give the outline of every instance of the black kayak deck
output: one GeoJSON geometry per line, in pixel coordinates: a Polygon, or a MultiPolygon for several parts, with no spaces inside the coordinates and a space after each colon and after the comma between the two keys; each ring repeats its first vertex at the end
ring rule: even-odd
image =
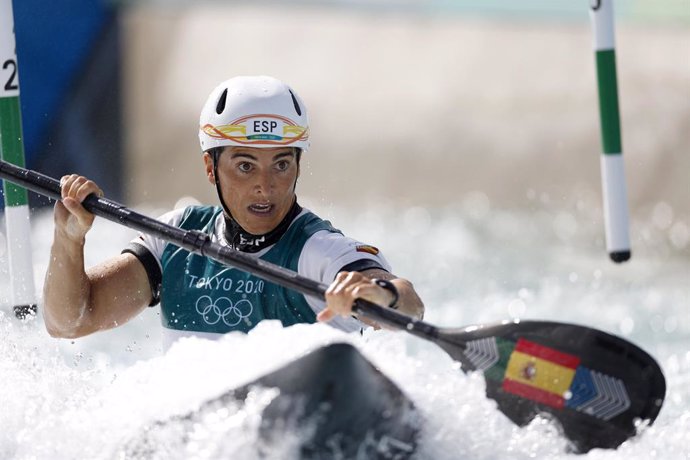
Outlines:
{"type": "MultiPolygon", "coordinates": [[[[126,451],[129,457],[155,457],[172,447],[169,443],[169,435],[174,435],[180,444],[173,449],[179,453],[193,437],[193,431],[214,417],[208,417],[224,408],[242,406],[254,389],[273,388],[280,391],[262,411],[255,456],[260,458],[274,450],[287,439],[300,439],[294,455],[301,459],[355,458],[378,459],[406,459],[414,455],[421,426],[421,417],[414,405],[397,386],[377,369],[351,344],[338,343],[322,347],[256,380],[206,402],[197,410],[189,414],[158,422],[144,429],[141,435],[127,444],[126,451]],[[157,444],[166,437],[165,447],[157,444]]],[[[228,428],[228,442],[232,442],[232,431],[228,428]]],[[[223,425],[219,424],[211,429],[217,432],[223,425]]]]}

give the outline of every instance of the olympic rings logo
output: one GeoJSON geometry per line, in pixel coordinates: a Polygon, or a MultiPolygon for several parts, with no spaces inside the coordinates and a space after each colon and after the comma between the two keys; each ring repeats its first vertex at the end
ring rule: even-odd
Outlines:
{"type": "Polygon", "coordinates": [[[251,302],[245,299],[240,300],[234,303],[227,297],[220,297],[214,300],[209,295],[205,295],[198,298],[196,305],[196,310],[207,324],[214,325],[222,320],[226,325],[232,327],[237,325],[244,319],[248,318],[253,313],[253,306],[251,302]]]}

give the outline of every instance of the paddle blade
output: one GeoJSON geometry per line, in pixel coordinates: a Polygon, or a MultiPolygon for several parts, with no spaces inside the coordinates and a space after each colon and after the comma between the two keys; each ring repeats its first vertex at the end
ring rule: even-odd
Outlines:
{"type": "Polygon", "coordinates": [[[488,326],[481,326],[458,329],[439,329],[437,344],[463,365],[464,372],[479,370],[483,372],[487,386],[487,396],[497,402],[499,409],[515,423],[521,426],[528,424],[537,414],[546,414],[559,421],[563,432],[578,452],[586,452],[594,448],[615,448],[636,433],[636,421],[647,420],[651,424],[658,415],[664,399],[666,387],[663,373],[654,359],[640,348],[621,338],[588,327],[552,322],[522,321],[488,326]]]}

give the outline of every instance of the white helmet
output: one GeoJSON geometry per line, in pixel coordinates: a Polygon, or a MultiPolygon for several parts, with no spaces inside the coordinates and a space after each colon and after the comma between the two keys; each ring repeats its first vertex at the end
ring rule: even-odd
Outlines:
{"type": "Polygon", "coordinates": [[[299,96],[286,84],[274,78],[266,76],[238,76],[225,81],[213,90],[203,107],[200,118],[199,138],[202,152],[216,147],[231,146],[246,146],[260,148],[268,148],[282,146],[298,147],[303,153],[309,146],[309,128],[306,108],[299,96]]]}

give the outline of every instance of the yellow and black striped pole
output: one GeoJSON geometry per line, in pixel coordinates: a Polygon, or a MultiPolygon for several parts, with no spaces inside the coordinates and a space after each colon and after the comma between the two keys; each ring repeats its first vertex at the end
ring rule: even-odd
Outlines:
{"type": "MultiPolygon", "coordinates": [[[[9,268],[14,314],[22,320],[28,314],[36,312],[36,308],[30,235],[30,223],[27,190],[5,181],[3,187],[5,202],[5,219],[8,248],[9,268]]],[[[15,41],[12,0],[0,0],[0,158],[16,165],[24,167],[24,153],[21,120],[18,69],[15,41]]]]}
{"type": "Polygon", "coordinates": [[[631,255],[629,232],[629,216],[620,127],[615,51],[613,0],[590,0],[590,15],[593,27],[599,100],[601,135],[603,151],[601,158],[601,167],[607,248],[610,258],[617,263],[627,261],[631,255]]]}

